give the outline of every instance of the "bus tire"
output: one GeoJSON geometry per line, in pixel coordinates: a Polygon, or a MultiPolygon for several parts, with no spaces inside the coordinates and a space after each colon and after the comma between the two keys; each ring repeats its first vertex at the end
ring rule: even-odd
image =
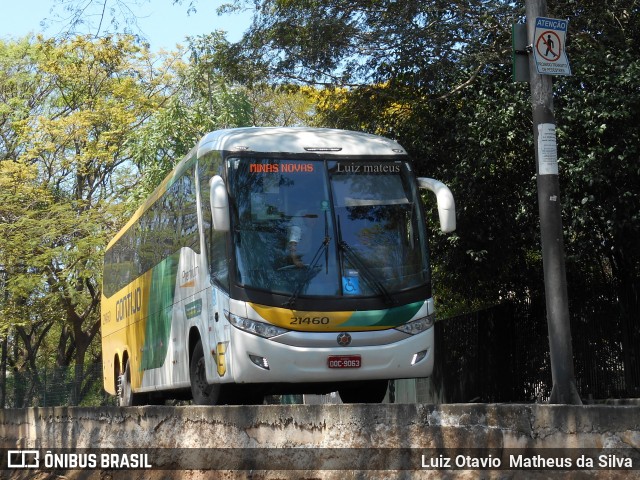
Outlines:
{"type": "Polygon", "coordinates": [[[118,395],[118,405],[125,407],[140,405],[140,397],[133,392],[131,384],[130,363],[127,358],[123,372],[118,377],[118,387],[117,391],[118,395]]]}
{"type": "Polygon", "coordinates": [[[193,403],[199,405],[217,405],[220,395],[220,385],[207,383],[204,353],[201,341],[199,339],[195,346],[191,357],[190,366],[190,380],[193,403]]]}
{"type": "Polygon", "coordinates": [[[343,403],[380,403],[384,400],[388,386],[388,380],[370,380],[368,381],[355,382],[349,386],[342,387],[337,390],[343,403]]]}

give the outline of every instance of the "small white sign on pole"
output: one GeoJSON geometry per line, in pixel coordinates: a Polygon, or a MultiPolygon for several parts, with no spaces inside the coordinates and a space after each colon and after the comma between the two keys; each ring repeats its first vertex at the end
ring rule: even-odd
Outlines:
{"type": "Polygon", "coordinates": [[[538,175],[558,175],[558,160],[556,134],[556,125],[549,123],[543,123],[538,125],[538,175]]]}
{"type": "Polygon", "coordinates": [[[542,75],[571,75],[569,63],[565,50],[565,42],[568,25],[568,20],[540,17],[536,17],[535,30],[533,45],[533,53],[538,73],[542,75]]]}

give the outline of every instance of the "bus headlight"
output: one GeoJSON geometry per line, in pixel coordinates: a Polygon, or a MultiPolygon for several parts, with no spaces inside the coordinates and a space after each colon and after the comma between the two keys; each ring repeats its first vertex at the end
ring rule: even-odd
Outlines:
{"type": "Polygon", "coordinates": [[[239,329],[264,338],[271,338],[286,333],[288,330],[261,322],[249,319],[230,313],[229,316],[229,322],[234,326],[239,329]]]}
{"type": "Polygon", "coordinates": [[[435,313],[430,315],[426,316],[399,326],[395,329],[411,335],[415,335],[425,331],[432,327],[434,325],[435,317],[435,313]]]}

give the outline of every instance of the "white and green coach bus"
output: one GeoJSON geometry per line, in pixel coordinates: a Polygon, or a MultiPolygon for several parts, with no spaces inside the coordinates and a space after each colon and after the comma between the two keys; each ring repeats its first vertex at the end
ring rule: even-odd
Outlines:
{"type": "Polygon", "coordinates": [[[102,305],[103,376],[106,391],[117,396],[122,406],[188,396],[197,404],[261,404],[266,393],[338,393],[344,402],[382,402],[390,379],[426,377],[432,373],[434,354],[434,315],[426,224],[418,188],[427,188],[436,194],[442,231],[455,230],[455,206],[449,188],[435,180],[415,177],[411,161],[402,146],[390,139],[350,131],[304,128],[245,128],[216,131],[205,135],[110,242],[105,253],[102,305]]]}

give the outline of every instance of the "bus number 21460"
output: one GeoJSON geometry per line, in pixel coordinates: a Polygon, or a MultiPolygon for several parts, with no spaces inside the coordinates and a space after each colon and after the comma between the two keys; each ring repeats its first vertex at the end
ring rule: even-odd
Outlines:
{"type": "Polygon", "coordinates": [[[327,325],[330,323],[330,319],[327,317],[291,317],[290,325],[327,325]]]}

